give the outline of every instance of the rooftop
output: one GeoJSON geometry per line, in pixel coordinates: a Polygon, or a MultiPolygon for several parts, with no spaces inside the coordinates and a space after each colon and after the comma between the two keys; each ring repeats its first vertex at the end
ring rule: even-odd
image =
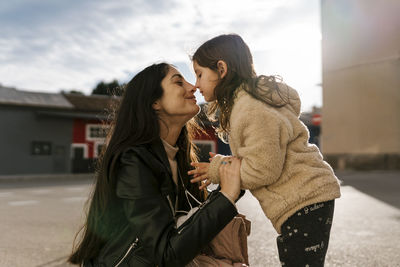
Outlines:
{"type": "Polygon", "coordinates": [[[120,98],[118,97],[113,97],[101,95],[90,95],[90,96],[79,94],[71,93],[66,94],[62,95],[74,106],[76,110],[80,111],[93,112],[105,111],[110,109],[114,107],[119,104],[120,98]]]}
{"type": "Polygon", "coordinates": [[[56,93],[50,93],[32,92],[28,91],[18,90],[14,88],[6,87],[0,85],[0,105],[9,105],[28,106],[47,107],[54,108],[73,109],[74,107],[63,95],[56,93]]]}

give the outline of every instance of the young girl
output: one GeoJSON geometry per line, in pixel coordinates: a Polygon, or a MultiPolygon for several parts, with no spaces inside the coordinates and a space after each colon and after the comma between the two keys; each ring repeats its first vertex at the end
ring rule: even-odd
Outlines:
{"type": "MultiPolygon", "coordinates": [[[[208,114],[212,117],[218,114],[219,126],[217,130],[219,136],[228,140],[233,156],[243,159],[240,170],[242,189],[249,189],[258,200],[265,214],[270,220],[278,233],[277,242],[281,266],[323,266],[328,245],[334,209],[334,199],[340,197],[340,187],[331,167],[324,161],[318,147],[308,143],[309,133],[305,125],[299,120],[300,110],[300,100],[296,91],[288,86],[279,82],[272,76],[256,76],[253,66],[252,56],[248,47],[241,37],[234,34],[218,36],[206,42],[197,49],[192,58],[194,70],[197,77],[196,86],[210,104],[208,114]]],[[[230,161],[229,157],[215,154],[210,163],[193,163],[196,169],[188,172],[194,176],[191,182],[205,181],[204,186],[210,183],[219,183],[218,166],[230,161]]]]}

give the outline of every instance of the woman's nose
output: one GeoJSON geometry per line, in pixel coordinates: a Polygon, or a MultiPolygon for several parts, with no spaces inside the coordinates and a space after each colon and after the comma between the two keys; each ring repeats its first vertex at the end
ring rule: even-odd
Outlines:
{"type": "Polygon", "coordinates": [[[197,88],[196,86],[188,82],[188,88],[187,89],[191,92],[193,93],[196,92],[197,88]]]}

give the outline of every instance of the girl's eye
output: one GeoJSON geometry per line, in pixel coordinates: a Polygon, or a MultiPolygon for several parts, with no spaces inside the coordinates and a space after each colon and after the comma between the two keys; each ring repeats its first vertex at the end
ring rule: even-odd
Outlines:
{"type": "Polygon", "coordinates": [[[198,78],[201,78],[201,74],[198,74],[198,78]]]}

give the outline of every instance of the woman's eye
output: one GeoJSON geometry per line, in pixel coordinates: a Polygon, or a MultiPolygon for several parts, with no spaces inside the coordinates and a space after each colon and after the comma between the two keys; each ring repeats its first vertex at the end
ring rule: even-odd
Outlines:
{"type": "Polygon", "coordinates": [[[198,78],[201,78],[201,74],[198,74],[198,78]]]}
{"type": "Polygon", "coordinates": [[[183,86],[183,82],[182,81],[178,81],[177,83],[179,86],[183,86]]]}

